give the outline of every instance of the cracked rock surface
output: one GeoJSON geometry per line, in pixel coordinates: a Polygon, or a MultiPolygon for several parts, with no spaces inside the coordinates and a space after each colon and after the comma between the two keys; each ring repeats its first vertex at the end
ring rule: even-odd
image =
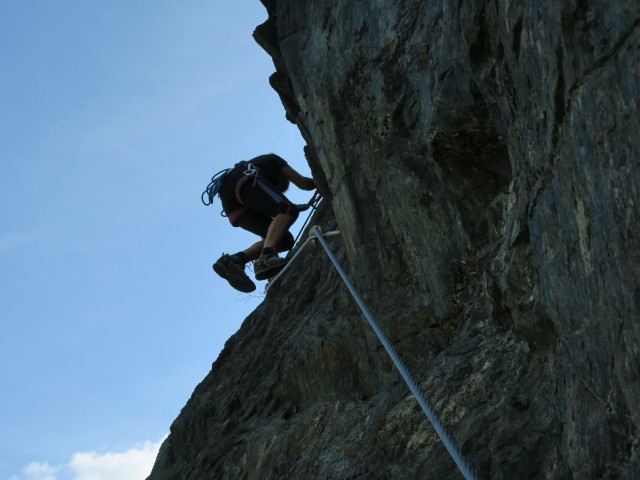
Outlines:
{"type": "MultiPolygon", "coordinates": [[[[329,242],[370,308],[480,479],[636,479],[640,470],[640,160],[640,7],[637,0],[559,2],[379,0],[263,0],[269,18],[253,35],[273,60],[276,71],[269,81],[280,96],[288,119],[297,124],[307,144],[305,156],[327,200],[313,222],[342,234],[329,242]]],[[[149,479],[458,479],[461,475],[318,244],[311,247],[232,338],[171,427],[149,479]]]]}

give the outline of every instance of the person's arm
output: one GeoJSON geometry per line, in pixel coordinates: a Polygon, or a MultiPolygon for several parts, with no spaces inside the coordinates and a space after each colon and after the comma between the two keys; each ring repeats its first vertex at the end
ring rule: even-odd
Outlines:
{"type": "Polygon", "coordinates": [[[303,176],[291,167],[287,165],[282,170],[283,175],[291,182],[295,185],[302,190],[310,191],[315,189],[316,187],[314,180],[311,178],[303,176]]]}

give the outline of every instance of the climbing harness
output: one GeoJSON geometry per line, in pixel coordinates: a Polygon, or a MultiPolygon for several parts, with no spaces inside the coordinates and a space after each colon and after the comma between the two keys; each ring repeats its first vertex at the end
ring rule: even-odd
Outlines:
{"type": "MultiPolygon", "coordinates": [[[[254,165],[247,161],[241,161],[235,164],[233,168],[224,169],[217,173],[212,177],[211,181],[201,196],[202,203],[207,207],[212,204],[216,195],[219,195],[220,190],[224,181],[226,175],[233,170],[240,167],[244,167],[243,176],[236,185],[235,191],[235,195],[238,201],[243,204],[240,194],[240,189],[245,182],[250,178],[254,179],[254,187],[259,177],[259,170],[254,165]]],[[[223,209],[220,216],[228,217],[229,221],[233,224],[235,220],[247,210],[244,206],[227,215],[223,209]]]]}
{"type": "Polygon", "coordinates": [[[237,201],[242,205],[244,205],[241,195],[241,191],[242,187],[249,179],[253,178],[253,185],[254,187],[259,177],[259,172],[257,168],[253,165],[249,163],[245,166],[248,167],[243,171],[243,175],[236,184],[235,189],[235,196],[237,201]]]}
{"type": "Polygon", "coordinates": [[[253,176],[258,177],[259,173],[258,169],[252,164],[247,162],[245,170],[244,169],[243,174],[246,176],[253,176]]]}
{"type": "Polygon", "coordinates": [[[476,480],[475,474],[439,418],[437,414],[406,367],[383,331],[370,312],[328,245],[324,237],[340,234],[339,230],[323,234],[318,226],[312,226],[314,237],[310,235],[308,239],[290,260],[285,268],[268,286],[272,285],[308,243],[317,238],[361,310],[363,315],[372,327],[394,364],[402,376],[451,456],[466,480],[476,480]]]}
{"type": "MultiPolygon", "coordinates": [[[[213,203],[215,196],[219,194],[226,175],[233,170],[243,167],[243,175],[237,182],[235,188],[235,196],[237,201],[242,205],[244,205],[241,195],[241,190],[243,186],[249,179],[253,179],[253,187],[258,184],[277,201],[281,202],[282,198],[269,187],[260,181],[260,171],[256,166],[248,161],[240,161],[233,166],[235,167],[222,170],[215,174],[201,196],[202,203],[207,207],[213,203]]],[[[241,207],[227,215],[222,209],[221,216],[227,217],[233,225],[235,220],[247,210],[245,207],[241,207]]],[[[316,209],[318,202],[323,198],[317,189],[308,204],[312,209],[312,211],[316,209]]],[[[294,245],[298,239],[310,218],[310,214],[295,240],[294,245]]]]}
{"type": "Polygon", "coordinates": [[[211,181],[201,196],[202,203],[207,207],[213,203],[215,195],[218,195],[225,177],[228,173],[237,168],[241,167],[245,167],[244,174],[246,176],[254,176],[256,180],[260,172],[254,165],[247,161],[240,161],[235,164],[233,168],[229,168],[221,170],[212,177],[211,181]]]}

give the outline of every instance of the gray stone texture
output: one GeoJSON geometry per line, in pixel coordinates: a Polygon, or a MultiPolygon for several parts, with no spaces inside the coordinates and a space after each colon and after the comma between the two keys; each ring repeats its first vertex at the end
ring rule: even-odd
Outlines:
{"type": "MultiPolygon", "coordinates": [[[[306,141],[309,165],[327,200],[313,222],[343,232],[330,242],[365,300],[481,479],[637,479],[640,471],[640,194],[640,3],[636,0],[603,1],[415,0],[263,0],[270,18],[255,30],[255,38],[273,59],[276,70],[270,81],[306,141]]],[[[318,245],[312,245],[231,339],[172,426],[149,479],[331,479],[344,480],[458,479],[461,475],[318,245]]]]}

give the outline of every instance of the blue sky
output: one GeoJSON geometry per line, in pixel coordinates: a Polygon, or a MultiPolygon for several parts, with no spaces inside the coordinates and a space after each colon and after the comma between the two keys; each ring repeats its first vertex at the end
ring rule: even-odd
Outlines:
{"type": "MultiPolygon", "coordinates": [[[[16,480],[73,480],[113,478],[116,463],[120,480],[140,478],[158,444],[197,384],[204,378],[226,341],[262,299],[263,284],[256,295],[239,294],[213,273],[210,266],[222,252],[234,253],[255,241],[251,234],[233,229],[219,214],[220,202],[204,208],[199,197],[213,174],[238,160],[269,152],[280,154],[304,175],[310,174],[303,156],[303,141],[296,127],[287,121],[278,96],[267,83],[274,65],[250,34],[268,15],[259,0],[187,0],[179,2],[164,0],[2,0],[0,7],[0,313],[2,328],[0,339],[0,478],[16,480]]],[[[308,200],[308,191],[290,195],[299,203],[308,200]]]]}

